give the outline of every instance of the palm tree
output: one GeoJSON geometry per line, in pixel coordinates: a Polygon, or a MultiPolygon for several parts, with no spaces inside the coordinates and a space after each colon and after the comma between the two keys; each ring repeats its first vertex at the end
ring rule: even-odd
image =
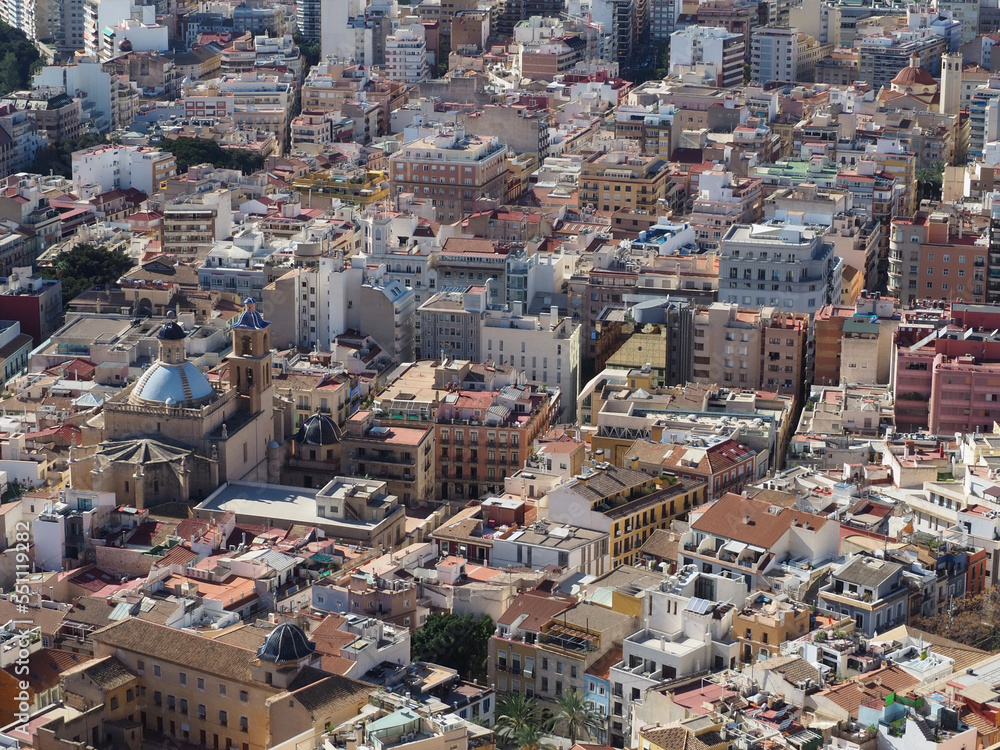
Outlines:
{"type": "Polygon", "coordinates": [[[543,732],[541,726],[528,724],[521,727],[514,737],[520,750],[556,750],[555,746],[545,741],[543,732]]]}
{"type": "Polygon", "coordinates": [[[575,690],[566,692],[557,700],[555,713],[550,724],[551,730],[570,739],[571,745],[575,745],[578,739],[596,736],[603,727],[604,723],[600,716],[593,710],[586,700],[585,695],[575,690]]]}
{"type": "Polygon", "coordinates": [[[540,729],[541,723],[538,705],[534,698],[529,698],[519,693],[508,693],[498,702],[495,727],[498,735],[505,741],[519,740],[518,735],[527,729],[540,729]]]}

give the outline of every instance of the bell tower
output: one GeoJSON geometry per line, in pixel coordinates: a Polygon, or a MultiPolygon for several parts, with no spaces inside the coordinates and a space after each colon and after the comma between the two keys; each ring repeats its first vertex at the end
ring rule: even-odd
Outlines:
{"type": "Polygon", "coordinates": [[[255,415],[271,404],[271,379],[272,357],[270,347],[269,324],[256,309],[256,301],[252,298],[247,298],[244,302],[244,310],[232,327],[233,341],[233,353],[230,359],[230,383],[236,388],[240,395],[248,399],[250,413],[255,415]]]}

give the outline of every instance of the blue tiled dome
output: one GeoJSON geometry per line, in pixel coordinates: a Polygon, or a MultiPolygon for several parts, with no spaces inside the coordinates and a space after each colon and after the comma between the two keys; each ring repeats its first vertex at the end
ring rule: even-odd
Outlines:
{"type": "Polygon", "coordinates": [[[264,320],[262,316],[256,309],[256,301],[251,297],[244,299],[244,310],[239,316],[232,327],[238,328],[260,330],[269,326],[269,322],[264,320]]]}
{"type": "Polygon", "coordinates": [[[292,661],[297,661],[312,654],[316,648],[315,644],[309,641],[303,630],[298,626],[288,623],[283,623],[277,627],[268,635],[263,644],[257,651],[257,656],[260,660],[277,663],[292,661]]]}
{"type": "Polygon", "coordinates": [[[169,364],[159,361],[154,364],[140,376],[130,396],[130,400],[153,403],[182,406],[191,406],[203,401],[214,394],[214,390],[207,378],[194,364],[187,362],[180,364],[169,364]]]}
{"type": "Polygon", "coordinates": [[[341,432],[336,422],[328,416],[318,413],[312,415],[305,420],[295,436],[295,442],[313,445],[332,445],[340,442],[341,432]]]}
{"type": "Polygon", "coordinates": [[[185,338],[186,334],[181,326],[174,321],[165,322],[157,334],[157,338],[161,340],[179,340],[185,338]]]}

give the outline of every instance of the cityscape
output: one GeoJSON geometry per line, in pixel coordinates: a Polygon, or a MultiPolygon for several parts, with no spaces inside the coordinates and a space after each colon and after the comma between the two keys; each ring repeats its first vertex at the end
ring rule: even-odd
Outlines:
{"type": "Polygon", "coordinates": [[[1000,48],[999,0],[68,0],[0,0],[0,750],[994,750],[1000,746],[1000,48]]]}

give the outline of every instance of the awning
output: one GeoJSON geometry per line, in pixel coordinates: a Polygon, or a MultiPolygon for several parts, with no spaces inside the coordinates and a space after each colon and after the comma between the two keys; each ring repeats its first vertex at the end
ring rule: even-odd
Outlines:
{"type": "Polygon", "coordinates": [[[737,555],[744,551],[749,546],[745,543],[734,541],[730,541],[723,545],[722,550],[737,555]]]}

